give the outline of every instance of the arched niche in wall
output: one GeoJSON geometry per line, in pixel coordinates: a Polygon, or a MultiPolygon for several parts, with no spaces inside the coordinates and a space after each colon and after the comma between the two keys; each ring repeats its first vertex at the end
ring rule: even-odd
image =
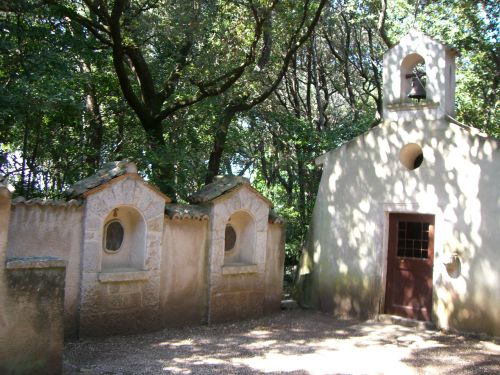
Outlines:
{"type": "Polygon", "coordinates": [[[225,232],[224,261],[224,265],[239,264],[251,264],[255,263],[256,243],[256,228],[254,219],[247,211],[237,211],[231,215],[226,224],[225,232]]]}
{"type": "Polygon", "coordinates": [[[102,236],[102,244],[101,271],[133,269],[140,270],[144,269],[144,262],[146,246],[146,226],[144,218],[137,209],[127,206],[120,206],[113,209],[106,217],[104,221],[102,236]]]}
{"type": "Polygon", "coordinates": [[[412,82],[416,81],[415,84],[420,83],[425,92],[427,88],[426,81],[426,68],[425,59],[420,55],[416,53],[411,53],[404,58],[401,64],[400,72],[401,76],[401,82],[400,99],[403,101],[407,101],[411,100],[408,96],[411,91],[413,86],[412,82]]]}

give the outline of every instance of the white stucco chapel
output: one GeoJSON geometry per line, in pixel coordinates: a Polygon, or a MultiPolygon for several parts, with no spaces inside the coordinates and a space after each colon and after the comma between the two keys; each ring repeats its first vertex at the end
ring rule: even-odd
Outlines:
{"type": "Polygon", "coordinates": [[[343,316],[371,317],[381,314],[390,314],[432,322],[440,328],[500,335],[500,143],[455,120],[455,64],[456,50],[414,29],[383,55],[383,123],[349,142],[317,158],[316,163],[322,167],[322,175],[309,233],[298,273],[297,292],[300,304],[343,316]]]}

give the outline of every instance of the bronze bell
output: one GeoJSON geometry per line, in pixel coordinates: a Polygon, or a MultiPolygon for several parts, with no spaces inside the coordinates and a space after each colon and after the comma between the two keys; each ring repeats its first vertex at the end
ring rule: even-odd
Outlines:
{"type": "Polygon", "coordinates": [[[410,77],[412,78],[411,85],[412,86],[410,91],[408,95],[406,96],[409,98],[416,99],[419,101],[426,98],[426,92],[422,82],[419,77],[415,75],[416,76],[410,77]]]}

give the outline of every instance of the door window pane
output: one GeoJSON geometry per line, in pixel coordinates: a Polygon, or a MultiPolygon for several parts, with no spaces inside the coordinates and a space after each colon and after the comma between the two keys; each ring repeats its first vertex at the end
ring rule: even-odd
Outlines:
{"type": "Polygon", "coordinates": [[[408,221],[400,221],[398,225],[397,257],[403,257],[424,259],[428,259],[429,231],[429,223],[425,223],[408,221]]]}

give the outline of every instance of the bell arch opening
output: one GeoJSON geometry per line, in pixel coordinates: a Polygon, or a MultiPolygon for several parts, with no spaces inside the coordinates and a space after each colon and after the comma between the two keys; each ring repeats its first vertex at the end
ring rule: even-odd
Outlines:
{"type": "Polygon", "coordinates": [[[416,53],[413,53],[406,56],[402,61],[400,70],[401,74],[401,83],[400,98],[402,102],[410,102],[424,100],[427,98],[426,86],[426,68],[425,59],[420,55],[416,53]]]}

